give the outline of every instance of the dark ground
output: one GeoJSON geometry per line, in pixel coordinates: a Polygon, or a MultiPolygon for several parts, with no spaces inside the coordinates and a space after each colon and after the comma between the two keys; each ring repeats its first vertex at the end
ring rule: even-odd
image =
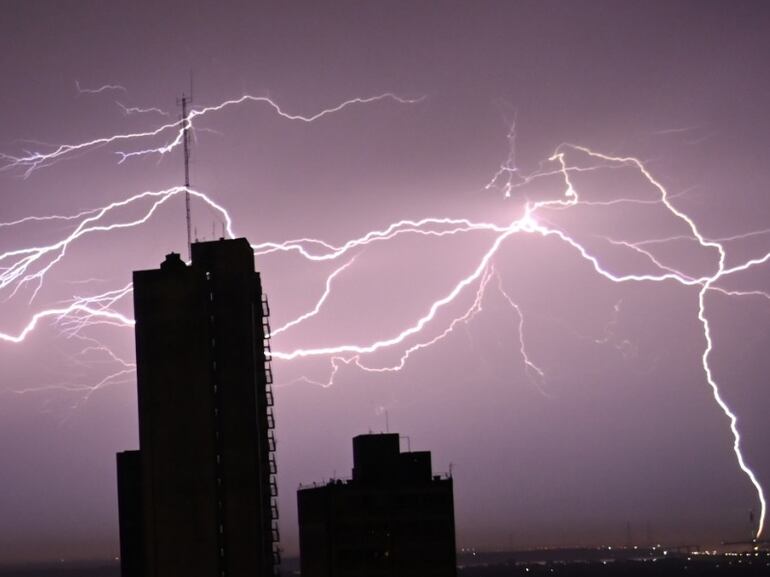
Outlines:
{"type": "Polygon", "coordinates": [[[4,567],[0,566],[0,577],[120,577],[120,568],[118,563],[114,562],[95,562],[87,563],[34,564],[12,567],[4,567]]]}
{"type": "MultiPolygon", "coordinates": [[[[461,556],[458,577],[507,577],[520,576],[605,577],[626,576],[630,577],[707,576],[770,577],[770,554],[760,552],[758,556],[707,556],[688,557],[684,555],[671,558],[632,560],[627,559],[599,561],[554,560],[535,562],[529,559],[516,561],[517,554],[499,554],[469,558],[461,556]]],[[[93,562],[89,563],[64,563],[10,567],[0,567],[0,577],[120,577],[119,565],[115,562],[93,562]]],[[[282,574],[286,577],[298,574],[296,560],[286,560],[282,574]]],[[[531,552],[518,554],[518,558],[531,556],[531,552]]]]}
{"type": "Polygon", "coordinates": [[[657,576],[664,577],[681,575],[686,576],[726,576],[766,577],[770,575],[770,563],[764,559],[755,562],[749,561],[713,561],[689,561],[672,559],[658,562],[625,561],[602,563],[577,563],[563,564],[549,563],[542,565],[505,565],[466,567],[458,571],[458,577],[481,577],[544,576],[584,577],[657,576]]]}

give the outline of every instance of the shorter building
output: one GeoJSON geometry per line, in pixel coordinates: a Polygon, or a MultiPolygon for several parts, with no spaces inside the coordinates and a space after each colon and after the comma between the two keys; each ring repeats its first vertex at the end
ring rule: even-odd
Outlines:
{"type": "Polygon", "coordinates": [[[455,577],[456,561],[452,478],[432,475],[431,452],[399,452],[399,434],[367,434],[353,438],[354,467],[352,479],[347,481],[333,480],[324,485],[301,488],[298,492],[298,507],[302,577],[455,577]]]}

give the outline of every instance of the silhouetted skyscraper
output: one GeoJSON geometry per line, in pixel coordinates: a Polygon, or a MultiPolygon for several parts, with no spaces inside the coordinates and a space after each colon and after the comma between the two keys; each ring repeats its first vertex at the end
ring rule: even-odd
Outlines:
{"type": "Polygon", "coordinates": [[[169,254],[159,269],[133,273],[138,393],[140,450],[120,453],[118,459],[122,577],[269,577],[277,566],[277,515],[270,359],[267,301],[263,298],[259,274],[255,272],[253,251],[246,239],[193,243],[191,265],[186,265],[176,253],[169,254]]]}
{"type": "Polygon", "coordinates": [[[301,572],[304,577],[454,577],[456,573],[456,560],[452,479],[432,475],[431,452],[399,452],[399,434],[368,434],[353,438],[354,461],[353,478],[348,481],[333,480],[322,486],[302,488],[298,491],[298,511],[300,531],[301,572]]]}

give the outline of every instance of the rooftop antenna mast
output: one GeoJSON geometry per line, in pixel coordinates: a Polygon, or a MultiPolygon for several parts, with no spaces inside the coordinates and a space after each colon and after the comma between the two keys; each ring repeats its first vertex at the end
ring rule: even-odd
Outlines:
{"type": "Polygon", "coordinates": [[[190,72],[190,96],[183,94],[181,99],[182,115],[181,121],[183,134],[184,172],[185,199],[186,221],[187,244],[188,252],[188,260],[191,260],[191,246],[192,242],[190,196],[190,191],[189,162],[190,158],[189,135],[189,130],[190,124],[188,120],[188,106],[192,101],[193,78],[190,72]]]}

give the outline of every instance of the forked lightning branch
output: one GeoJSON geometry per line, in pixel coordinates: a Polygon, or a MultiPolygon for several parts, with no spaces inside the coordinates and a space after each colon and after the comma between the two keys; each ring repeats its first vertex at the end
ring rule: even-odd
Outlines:
{"type": "MultiPolygon", "coordinates": [[[[766,501],[762,485],[744,456],[738,416],[726,403],[712,369],[713,335],[707,304],[708,294],[770,299],[763,288],[741,291],[724,288],[723,280],[768,263],[770,253],[728,266],[728,240],[708,238],[700,229],[697,222],[675,204],[666,188],[638,158],[606,155],[579,145],[561,144],[538,171],[523,175],[507,159],[487,187],[501,189],[508,198],[518,189],[543,179],[559,179],[560,194],[554,199],[525,201],[512,222],[491,222],[436,216],[418,219],[407,218],[336,245],[319,238],[266,241],[253,246],[256,256],[291,252],[311,261],[337,261],[341,262],[327,277],[323,291],[313,307],[272,332],[300,331],[303,324],[318,314],[356,260],[367,258],[363,248],[405,236],[438,238],[464,236],[487,238],[486,249],[469,269],[401,330],[383,338],[357,342],[330,342],[318,347],[273,351],[273,357],[285,362],[312,357],[328,359],[330,368],[327,380],[305,379],[329,387],[341,365],[351,365],[368,372],[399,371],[419,351],[439,344],[459,326],[482,314],[485,294],[497,289],[515,313],[512,317],[520,342],[519,354],[530,378],[537,380],[547,377],[526,345],[525,311],[506,293],[494,262],[504,248],[522,236],[554,239],[606,282],[645,284],[675,283],[691,289],[705,344],[701,356],[703,380],[726,419],[737,464],[754,487],[760,507],[755,537],[762,535],[766,518],[766,501]],[[647,272],[618,274],[580,241],[550,221],[549,213],[607,205],[659,205],[682,229],[677,236],[633,243],[605,238],[608,244],[644,258],[647,272]],[[619,169],[635,170],[649,190],[649,199],[617,197],[605,202],[583,201],[574,178],[580,172],[619,169]],[[659,260],[649,246],[684,238],[693,242],[711,261],[711,272],[697,276],[690,275],[659,260]],[[397,351],[400,361],[390,365],[376,364],[375,353],[389,349],[397,351]],[[455,312],[451,306],[470,293],[471,305],[455,312]]],[[[93,325],[133,327],[133,320],[118,311],[118,306],[131,292],[130,284],[87,296],[71,296],[68,302],[47,309],[38,304],[38,292],[64,258],[73,258],[74,242],[96,240],[98,234],[145,225],[151,221],[161,206],[182,195],[204,204],[222,216],[227,237],[236,237],[237,224],[214,195],[185,185],[162,190],[140,192],[104,206],[66,214],[34,215],[0,224],[0,228],[16,229],[34,222],[51,222],[70,225],[69,231],[51,244],[19,248],[0,253],[0,293],[5,301],[23,298],[29,315],[23,327],[0,327],[0,339],[9,344],[22,344],[31,332],[45,323],[54,323],[64,336],[84,336],[93,325]],[[121,220],[120,208],[134,207],[141,216],[121,220]]],[[[52,150],[0,155],[0,172],[16,173],[28,178],[40,169],[104,145],[118,147],[117,162],[167,154],[184,144],[187,131],[195,127],[196,119],[240,105],[263,104],[288,121],[315,122],[353,106],[394,103],[404,105],[422,102],[388,93],[371,97],[356,97],[310,115],[291,114],[269,98],[246,95],[217,104],[188,110],[180,121],[164,123],[152,130],[106,136],[88,141],[55,146],[52,150]],[[168,139],[162,146],[144,146],[145,141],[164,136],[168,139]]],[[[89,387],[74,389],[85,395],[123,379],[133,366],[115,357],[116,373],[89,387]]],[[[745,231],[740,238],[766,231],[745,231]]]]}

